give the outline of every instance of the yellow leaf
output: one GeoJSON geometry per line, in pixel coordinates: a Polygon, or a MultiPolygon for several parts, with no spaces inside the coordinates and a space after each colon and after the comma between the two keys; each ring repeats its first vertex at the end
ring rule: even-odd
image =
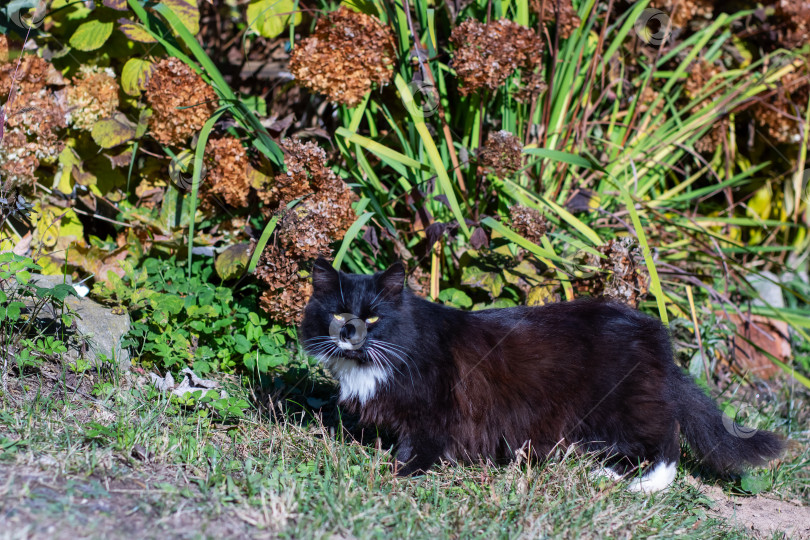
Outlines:
{"type": "Polygon", "coordinates": [[[290,23],[291,14],[293,14],[292,24],[296,25],[300,23],[302,19],[300,11],[294,11],[295,5],[293,0],[259,0],[249,4],[247,10],[247,20],[249,27],[257,32],[264,37],[269,38],[275,38],[285,31],[288,27],[290,23]]]}

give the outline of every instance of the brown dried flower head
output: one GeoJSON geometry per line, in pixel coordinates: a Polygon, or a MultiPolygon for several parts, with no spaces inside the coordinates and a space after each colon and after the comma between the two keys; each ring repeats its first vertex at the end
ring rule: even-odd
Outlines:
{"type": "Polygon", "coordinates": [[[312,291],[312,287],[307,278],[302,276],[297,262],[285,254],[275,246],[269,245],[263,253],[256,268],[256,276],[268,285],[268,289],[260,296],[260,307],[265,311],[275,320],[290,325],[294,325],[300,322],[306,304],[312,291]]]}
{"type": "Polygon", "coordinates": [[[206,164],[208,172],[203,185],[206,205],[210,207],[215,207],[214,197],[219,196],[229,205],[237,208],[247,206],[250,192],[250,182],[248,174],[248,158],[245,149],[237,138],[230,136],[209,140],[206,146],[206,164]]]}
{"type": "Polygon", "coordinates": [[[612,239],[606,244],[596,249],[607,257],[601,258],[591,255],[586,259],[589,265],[600,269],[599,273],[594,277],[586,282],[590,293],[595,296],[602,296],[635,307],[645,298],[649,290],[650,278],[640,249],[632,237],[625,237],[618,239],[612,239]]]}
{"type": "Polygon", "coordinates": [[[453,60],[454,68],[463,85],[459,88],[463,96],[480,89],[497,90],[516,69],[528,69],[534,67],[542,58],[542,42],[534,31],[509,20],[502,19],[489,23],[482,23],[473,19],[468,19],[452,30],[450,41],[456,48],[453,60]]]}
{"type": "Polygon", "coordinates": [[[711,154],[720,146],[722,146],[729,131],[730,125],[728,117],[723,117],[714,123],[707,133],[702,136],[695,144],[695,151],[705,154],[711,154]]]}
{"type": "Polygon", "coordinates": [[[7,37],[4,35],[0,35],[0,64],[4,63],[8,61],[9,53],[9,49],[7,37]]]}
{"type": "Polygon", "coordinates": [[[720,86],[721,80],[715,80],[708,86],[714,77],[723,72],[721,67],[711,62],[702,59],[692,63],[684,87],[684,92],[688,98],[694,98],[703,93],[708,101],[720,86]]]}
{"type": "Polygon", "coordinates": [[[338,178],[326,164],[326,153],[313,142],[304,143],[295,139],[288,139],[282,142],[287,172],[276,176],[276,185],[268,192],[260,195],[268,202],[278,204],[279,209],[286,208],[286,204],[295,199],[304,199],[290,212],[285,212],[280,227],[279,238],[284,247],[297,257],[309,259],[328,253],[330,243],[343,237],[354,219],[355,214],[351,207],[355,197],[347,185],[338,178]]]}
{"type": "Polygon", "coordinates": [[[779,44],[783,47],[789,49],[801,48],[810,41],[810,1],[804,0],[779,0],[776,2],[774,15],[779,24],[779,28],[777,31],[779,44]]]}
{"type": "MultiPolygon", "coordinates": [[[[15,85],[15,96],[11,105],[0,103],[4,107],[5,123],[5,132],[3,140],[0,144],[0,171],[5,181],[10,181],[16,185],[34,183],[34,174],[41,162],[52,162],[59,154],[64,146],[58,135],[57,131],[67,126],[66,115],[62,99],[50,86],[65,83],[50,63],[38,57],[28,56],[21,61],[15,85]]],[[[0,65],[0,95],[7,100],[11,89],[11,81],[16,65],[15,61],[0,65]]]]}
{"type": "Polygon", "coordinates": [[[73,85],[68,87],[66,97],[69,114],[69,121],[75,128],[89,130],[93,127],[98,120],[110,117],[119,105],[119,86],[114,73],[109,67],[105,69],[94,66],[82,66],[78,74],[73,79],[73,85]]]}
{"type": "Polygon", "coordinates": [[[637,109],[639,113],[645,113],[649,110],[651,105],[655,103],[652,115],[656,118],[663,110],[665,100],[659,98],[660,93],[649,85],[644,87],[641,93],[638,97],[638,102],[637,109]]]}
{"type": "Polygon", "coordinates": [[[539,13],[543,6],[542,20],[545,24],[555,24],[558,30],[560,38],[565,39],[571,36],[574,30],[580,26],[581,22],[572,4],[571,0],[536,0],[532,0],[532,7],[535,12],[539,13]]]}
{"type": "Polygon", "coordinates": [[[264,269],[256,271],[260,278],[271,288],[262,295],[261,306],[276,319],[291,324],[298,322],[311,290],[307,281],[300,277],[298,263],[331,253],[330,244],[342,238],[355,219],[355,214],[350,205],[356,198],[347,185],[326,166],[326,153],[313,142],[304,143],[295,139],[286,139],[280,143],[285,152],[285,164],[288,172],[276,176],[274,185],[271,189],[258,192],[260,198],[282,216],[278,227],[277,244],[266,249],[261,259],[264,269]],[[291,210],[286,210],[286,204],[295,199],[303,199],[291,210]]]}
{"type": "Polygon", "coordinates": [[[699,18],[709,19],[713,15],[715,0],[653,0],[650,5],[653,8],[659,9],[665,12],[671,19],[671,23],[674,28],[685,28],[690,21],[699,18]]]}
{"type": "Polygon", "coordinates": [[[371,89],[373,84],[382,85],[391,81],[395,56],[395,43],[392,31],[377,18],[342,7],[319,20],[313,35],[297,43],[290,60],[290,69],[297,81],[312,91],[326,95],[329,100],[350,106],[356,106],[371,89]]]}
{"type": "Polygon", "coordinates": [[[511,226],[513,230],[534,244],[540,244],[544,235],[546,234],[547,227],[547,223],[545,219],[538,210],[520,205],[513,205],[510,209],[511,226]]]}
{"type": "Polygon", "coordinates": [[[28,55],[23,57],[19,64],[15,61],[0,64],[0,97],[7,98],[11,89],[13,79],[16,71],[16,80],[14,85],[16,97],[25,96],[37,93],[50,84],[62,84],[62,79],[58,72],[51,63],[37,56],[28,55]]]}
{"type": "Polygon", "coordinates": [[[151,132],[157,141],[163,144],[179,145],[183,143],[193,134],[201,129],[204,123],[217,109],[217,97],[213,89],[202,80],[199,75],[177,58],[168,58],[160,61],[156,66],[147,83],[146,98],[153,112],[150,121],[151,132]]]}
{"type": "Polygon", "coordinates": [[[281,142],[281,146],[285,154],[284,160],[287,171],[276,176],[274,185],[267,191],[260,193],[262,200],[268,204],[285,204],[295,199],[301,198],[315,189],[321,189],[326,186],[334,184],[336,180],[334,173],[326,165],[326,152],[312,141],[304,143],[297,139],[286,139],[281,142]]]}
{"type": "Polygon", "coordinates": [[[753,107],[753,115],[759,125],[764,127],[768,137],[781,143],[795,143],[801,140],[802,133],[800,120],[806,110],[810,96],[810,76],[806,69],[788,74],[777,83],[772,96],[753,107]]]}
{"type": "Polygon", "coordinates": [[[534,99],[539,95],[547,90],[548,87],[541,72],[535,72],[537,73],[527,74],[522,78],[521,88],[513,94],[515,99],[520,102],[529,102],[534,99]]]}
{"type": "Polygon", "coordinates": [[[479,150],[478,155],[479,163],[484,172],[489,174],[493,174],[501,178],[510,176],[519,170],[522,164],[522,154],[523,146],[519,138],[506,130],[490,133],[484,146],[479,150]]]}

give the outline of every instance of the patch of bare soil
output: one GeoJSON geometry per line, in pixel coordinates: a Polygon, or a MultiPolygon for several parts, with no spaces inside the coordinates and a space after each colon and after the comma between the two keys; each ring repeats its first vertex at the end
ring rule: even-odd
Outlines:
{"type": "Polygon", "coordinates": [[[779,537],[780,533],[786,538],[795,539],[810,539],[810,507],[794,502],[771,499],[762,496],[742,497],[727,496],[720,487],[695,483],[696,487],[715,502],[712,511],[732,524],[746,530],[757,538],[768,538],[779,537]]]}
{"type": "MultiPolygon", "coordinates": [[[[178,477],[167,471],[146,479],[133,475],[113,479],[103,476],[69,477],[50,471],[0,465],[0,540],[35,539],[72,540],[79,538],[118,538],[122,539],[181,538],[268,538],[273,535],[263,526],[264,516],[255,509],[239,505],[229,506],[227,510],[220,505],[210,504],[199,496],[186,497],[167,491],[166,483],[177,484],[178,477]]],[[[182,479],[177,489],[184,488],[182,479]]]]}

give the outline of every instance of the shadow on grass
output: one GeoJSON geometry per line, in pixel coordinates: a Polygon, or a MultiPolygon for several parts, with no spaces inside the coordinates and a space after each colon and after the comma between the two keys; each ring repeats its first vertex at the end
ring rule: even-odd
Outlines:
{"type": "Polygon", "coordinates": [[[313,424],[325,427],[333,438],[342,436],[348,442],[353,441],[364,446],[386,449],[392,448],[396,441],[394,435],[379,428],[360,424],[359,416],[340,407],[338,403],[338,385],[320,365],[308,365],[302,363],[291,365],[284,373],[255,377],[251,392],[254,403],[261,416],[272,423],[294,422],[305,428],[313,424]]]}

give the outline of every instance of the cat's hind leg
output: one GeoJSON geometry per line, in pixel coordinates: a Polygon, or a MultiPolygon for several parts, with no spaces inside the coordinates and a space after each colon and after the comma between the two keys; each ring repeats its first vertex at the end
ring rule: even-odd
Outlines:
{"type": "Polygon", "coordinates": [[[645,467],[641,476],[632,480],[627,489],[632,492],[649,493],[666,490],[672,483],[676,477],[680,451],[679,440],[679,426],[674,420],[668,436],[664,437],[652,463],[645,467]]]}

